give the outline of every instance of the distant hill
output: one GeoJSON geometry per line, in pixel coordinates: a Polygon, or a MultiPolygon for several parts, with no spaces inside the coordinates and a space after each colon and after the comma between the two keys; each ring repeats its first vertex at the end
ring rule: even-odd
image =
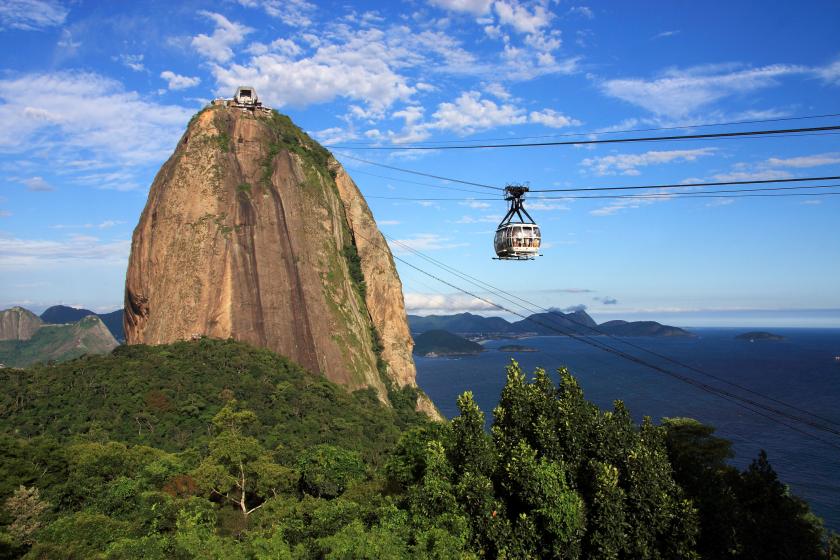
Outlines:
{"type": "Polygon", "coordinates": [[[445,330],[432,330],[415,337],[415,342],[414,353],[420,355],[427,355],[431,354],[439,356],[446,356],[476,354],[483,351],[484,347],[477,343],[465,339],[445,330]]]}
{"type": "Polygon", "coordinates": [[[109,313],[103,314],[98,314],[90,310],[81,308],[75,308],[63,305],[56,305],[49,308],[42,313],[40,318],[43,322],[51,324],[59,324],[74,323],[87,316],[93,315],[97,315],[106,326],[117,341],[123,342],[125,339],[123,324],[123,309],[121,308],[109,313]]]}
{"type": "Polygon", "coordinates": [[[450,332],[471,333],[493,333],[508,332],[511,328],[511,324],[503,318],[497,317],[485,317],[469,313],[461,313],[453,315],[436,315],[426,316],[408,315],[409,326],[412,332],[421,333],[433,330],[445,330],[450,332]]]}
{"type": "Polygon", "coordinates": [[[591,327],[597,327],[597,323],[582,309],[569,314],[558,311],[554,311],[534,314],[525,319],[512,323],[511,332],[535,332],[539,335],[550,336],[561,334],[557,331],[592,334],[591,327]]]}
{"type": "Polygon", "coordinates": [[[109,354],[118,344],[103,322],[96,315],[89,315],[74,323],[58,325],[43,324],[26,340],[10,340],[0,341],[0,363],[12,367],[23,367],[40,362],[69,360],[87,354],[109,354]]]}
{"type": "Polygon", "coordinates": [[[37,330],[42,326],[42,322],[38,317],[28,310],[21,307],[14,307],[10,309],[0,311],[0,341],[20,341],[30,339],[37,330]]]}
{"type": "Polygon", "coordinates": [[[45,323],[54,324],[59,324],[74,323],[87,316],[97,314],[89,309],[78,308],[62,305],[55,305],[45,310],[40,317],[45,323]]]}
{"type": "Polygon", "coordinates": [[[408,316],[410,328],[413,333],[423,333],[433,330],[445,330],[451,333],[492,334],[503,334],[514,338],[529,333],[541,336],[552,336],[560,334],[584,334],[597,336],[599,333],[616,336],[654,336],[659,337],[694,336],[689,332],[679,328],[652,321],[639,321],[631,322],[620,320],[609,321],[598,325],[586,311],[579,310],[571,313],[555,311],[534,314],[525,319],[511,323],[501,317],[487,317],[466,313],[452,315],[408,316]]]}
{"type": "Polygon", "coordinates": [[[630,322],[619,320],[604,322],[597,329],[608,334],[616,336],[644,336],[667,337],[690,337],[695,335],[680,328],[661,324],[653,321],[638,321],[630,322]]]}
{"type": "Polygon", "coordinates": [[[741,334],[734,337],[735,339],[742,340],[749,340],[750,342],[757,341],[781,341],[786,340],[784,336],[762,331],[753,331],[741,334]]]}

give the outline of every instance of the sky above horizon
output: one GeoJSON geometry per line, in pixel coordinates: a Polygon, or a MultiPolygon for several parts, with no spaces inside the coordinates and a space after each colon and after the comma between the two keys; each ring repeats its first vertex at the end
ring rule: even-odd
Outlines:
{"type": "MultiPolygon", "coordinates": [[[[619,199],[528,199],[525,204],[542,229],[545,255],[532,262],[493,261],[492,235],[506,208],[497,193],[384,169],[348,157],[496,186],[527,181],[535,189],[664,184],[840,175],[840,136],[833,134],[772,138],[479,150],[371,151],[361,147],[486,139],[566,139],[562,135],[681,126],[674,134],[839,124],[838,117],[704,128],[698,124],[840,114],[840,3],[569,2],[553,0],[420,0],[353,2],[267,0],[95,2],[82,0],[4,0],[0,12],[0,309],[20,304],[37,312],[58,303],[105,311],[121,307],[130,240],[156,172],[172,152],[190,117],[214,97],[230,97],[238,84],[253,85],[266,105],[277,108],[323,144],[353,147],[332,149],[358,184],[396,256],[483,296],[489,295],[405,250],[405,245],[539,306],[570,310],[583,306],[596,320],[649,319],[685,326],[763,326],[840,327],[840,196],[619,199]]],[[[510,316],[398,262],[410,314],[466,312],[510,316]]]]}

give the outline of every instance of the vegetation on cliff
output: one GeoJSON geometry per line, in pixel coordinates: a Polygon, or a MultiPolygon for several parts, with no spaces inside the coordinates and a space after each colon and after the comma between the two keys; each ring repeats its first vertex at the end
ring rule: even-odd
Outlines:
{"type": "Polygon", "coordinates": [[[460,415],[448,423],[432,423],[408,407],[395,410],[381,404],[371,390],[351,393],[269,352],[231,341],[204,340],[153,347],[120,347],[112,356],[83,358],[68,363],[22,371],[0,371],[3,392],[0,409],[0,558],[214,559],[487,558],[727,558],[826,558],[819,525],[802,502],[788,494],[763,455],[743,473],[725,465],[730,444],[712,436],[712,429],[685,418],[636,425],[620,401],[608,412],[586,401],[574,378],[563,369],[558,384],[540,369],[529,380],[513,362],[489,434],[484,430],[484,416],[468,392],[458,399],[460,415]]]}

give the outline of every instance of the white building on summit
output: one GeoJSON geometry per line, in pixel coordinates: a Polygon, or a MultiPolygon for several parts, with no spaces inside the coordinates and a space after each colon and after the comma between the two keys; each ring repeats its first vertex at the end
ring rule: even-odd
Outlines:
{"type": "Polygon", "coordinates": [[[250,86],[239,86],[236,91],[232,99],[228,99],[220,98],[213,100],[212,104],[228,107],[233,107],[256,112],[257,111],[269,113],[272,109],[263,106],[254,88],[250,86]]]}

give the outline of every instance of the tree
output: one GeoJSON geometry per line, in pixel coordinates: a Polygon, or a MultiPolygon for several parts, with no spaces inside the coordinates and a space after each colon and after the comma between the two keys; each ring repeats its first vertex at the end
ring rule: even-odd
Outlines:
{"type": "Polygon", "coordinates": [[[14,540],[21,544],[30,545],[34,542],[33,536],[43,526],[42,517],[45,511],[50,507],[49,503],[41,499],[39,491],[36,487],[26,487],[21,485],[6,501],[5,508],[13,520],[7,530],[14,540]]]}
{"type": "Polygon", "coordinates": [[[315,497],[332,498],[338,497],[353,483],[363,479],[366,471],[365,466],[358,454],[335,446],[323,444],[315,447],[304,453],[298,464],[300,472],[300,489],[305,492],[315,497]]]}
{"type": "Polygon", "coordinates": [[[293,470],[275,463],[271,454],[263,448],[256,438],[246,435],[246,431],[254,428],[257,421],[256,414],[247,410],[237,410],[236,401],[231,401],[213,418],[213,423],[220,432],[209,444],[209,454],[192,473],[199,486],[236,505],[245,517],[262,506],[266,498],[288,489],[294,477],[293,470]]]}

